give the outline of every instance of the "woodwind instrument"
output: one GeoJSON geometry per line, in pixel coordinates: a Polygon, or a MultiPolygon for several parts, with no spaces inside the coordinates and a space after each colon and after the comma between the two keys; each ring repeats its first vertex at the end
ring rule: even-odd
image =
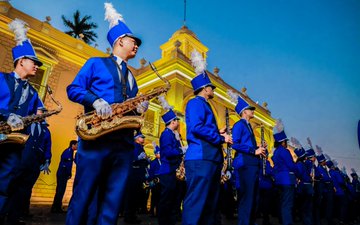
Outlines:
{"type": "MultiPolygon", "coordinates": [[[[263,171],[262,172],[264,177],[266,174],[266,170],[267,156],[262,156],[262,169],[263,171]]],[[[265,147],[264,131],[264,127],[261,123],[260,132],[261,130],[261,147],[265,147]]]]}
{"type": "MultiPolygon", "coordinates": [[[[12,143],[21,145],[25,144],[29,136],[25,134],[16,132],[12,132],[11,127],[5,122],[7,121],[1,121],[0,124],[0,144],[12,143]]],[[[41,114],[31,115],[24,117],[20,118],[23,122],[24,126],[24,128],[30,125],[35,122],[39,122],[45,120],[47,117],[60,113],[62,109],[62,106],[60,102],[54,99],[51,88],[49,86],[45,86],[47,91],[48,92],[50,96],[52,101],[56,104],[58,108],[55,110],[50,110],[41,114]]],[[[43,86],[37,84],[31,83],[32,85],[43,86]]]]}
{"type": "MultiPolygon", "coordinates": [[[[181,162],[179,166],[176,170],[176,178],[180,181],[184,181],[186,178],[186,173],[184,163],[185,155],[183,155],[182,158],[181,162]]],[[[180,133],[176,132],[175,134],[176,140],[177,138],[180,142],[182,149],[184,146],[184,144],[182,139],[180,133]]]]}
{"type": "MultiPolygon", "coordinates": [[[[224,162],[221,175],[221,180],[220,180],[222,184],[229,180],[231,177],[231,171],[233,170],[232,165],[232,154],[231,156],[232,151],[231,144],[227,143],[227,144],[224,162]]],[[[230,129],[229,118],[229,113],[228,108],[226,108],[225,113],[226,129],[226,133],[229,135],[231,135],[230,129]]]]}

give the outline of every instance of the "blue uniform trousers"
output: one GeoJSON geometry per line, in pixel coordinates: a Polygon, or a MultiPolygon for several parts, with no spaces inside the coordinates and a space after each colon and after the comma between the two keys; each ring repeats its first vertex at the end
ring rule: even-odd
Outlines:
{"type": "Polygon", "coordinates": [[[24,146],[13,144],[2,144],[0,154],[0,216],[4,216],[7,212],[8,197],[12,194],[10,191],[13,190],[13,182],[17,172],[20,163],[21,157],[21,152],[24,146]]]}
{"type": "Polygon", "coordinates": [[[220,181],[222,164],[218,162],[202,160],[187,160],[185,163],[186,176],[187,192],[184,200],[183,221],[182,225],[214,225],[216,221],[216,217],[218,212],[218,204],[220,189],[220,181]]]}
{"type": "Polygon", "coordinates": [[[58,210],[62,209],[62,200],[66,190],[67,182],[69,179],[70,178],[66,171],[66,169],[65,167],[61,167],[58,169],[57,176],[57,182],[56,191],[53,202],[52,206],[52,210],[58,210]]]}
{"type": "Polygon", "coordinates": [[[133,145],[124,143],[116,140],[109,140],[87,141],[80,140],[78,144],[77,161],[77,170],[75,178],[76,185],[69,206],[66,221],[66,225],[76,225],[85,224],[88,216],[89,210],[96,199],[97,207],[96,224],[109,225],[116,225],[121,204],[124,194],[125,187],[131,164],[133,155],[133,145]]]}
{"type": "Polygon", "coordinates": [[[278,185],[278,186],[280,193],[280,208],[282,223],[284,225],[292,225],[293,223],[292,209],[293,209],[294,202],[295,186],[293,185],[278,185]]]}
{"type": "Polygon", "coordinates": [[[160,200],[158,206],[158,219],[159,225],[174,225],[176,224],[177,214],[177,200],[178,194],[176,186],[177,182],[175,171],[171,173],[159,175],[160,183],[160,191],[161,189],[160,200]]]}
{"type": "Polygon", "coordinates": [[[245,225],[254,224],[256,218],[255,217],[256,209],[259,193],[259,170],[260,170],[259,166],[246,165],[236,170],[236,178],[239,182],[239,188],[237,189],[238,197],[238,225],[245,225]]]}
{"type": "Polygon", "coordinates": [[[313,223],[312,218],[313,198],[313,192],[314,194],[313,188],[311,183],[305,183],[307,184],[302,184],[301,191],[300,195],[299,195],[301,203],[301,214],[302,220],[304,225],[312,225],[313,223]]]}

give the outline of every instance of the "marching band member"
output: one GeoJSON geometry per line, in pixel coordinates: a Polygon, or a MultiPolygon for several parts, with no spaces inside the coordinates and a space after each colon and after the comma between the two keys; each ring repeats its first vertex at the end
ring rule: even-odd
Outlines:
{"type": "Polygon", "coordinates": [[[233,143],[232,147],[236,152],[233,164],[235,170],[236,184],[238,195],[238,225],[247,225],[255,223],[257,202],[259,191],[259,185],[260,157],[266,157],[266,149],[261,146],[257,146],[254,133],[251,126],[250,121],[254,116],[255,107],[251,106],[239,96],[237,96],[237,105],[235,107],[235,111],[240,115],[241,119],[234,124],[232,131],[233,143]]]}
{"type": "Polygon", "coordinates": [[[275,140],[274,145],[275,148],[272,159],[274,163],[274,171],[275,185],[279,188],[280,192],[280,213],[282,220],[282,224],[287,225],[293,224],[293,220],[292,211],[294,203],[295,186],[296,180],[295,174],[297,170],[291,154],[287,147],[287,143],[288,139],[284,131],[284,127],[281,120],[277,120],[276,126],[274,128],[274,133],[273,135],[275,140]]]}
{"type": "Polygon", "coordinates": [[[307,159],[308,153],[302,147],[293,150],[297,157],[297,161],[296,165],[297,165],[298,176],[299,182],[298,181],[297,191],[299,203],[299,211],[301,214],[301,216],[304,225],[312,225],[312,207],[313,185],[312,187],[313,181],[311,175],[310,177],[312,162],[307,159]]]}
{"type": "Polygon", "coordinates": [[[224,128],[219,132],[216,121],[215,116],[208,101],[214,97],[214,91],[215,87],[211,82],[205,71],[205,64],[199,52],[194,51],[192,54],[192,60],[197,76],[191,80],[192,87],[196,96],[187,103],[185,113],[187,129],[187,135],[188,149],[185,156],[185,165],[187,190],[184,202],[183,221],[183,225],[214,224],[218,210],[218,201],[220,186],[220,181],[223,158],[222,147],[222,143],[232,143],[232,138],[226,133],[224,128]]]}
{"type": "MultiPolygon", "coordinates": [[[[317,168],[319,172],[321,177],[319,185],[320,185],[320,189],[319,187],[320,192],[318,193],[322,196],[316,196],[322,201],[317,204],[317,206],[324,206],[325,208],[325,219],[327,220],[327,224],[332,225],[333,223],[333,215],[334,191],[334,186],[327,167],[326,166],[326,160],[325,155],[321,154],[317,156],[316,156],[318,163],[318,164],[317,168]]],[[[321,220],[320,219],[320,215],[319,214],[315,212],[315,216],[316,222],[321,220]]]]}
{"type": "Polygon", "coordinates": [[[339,211],[338,217],[339,221],[340,224],[344,224],[346,221],[346,216],[348,208],[347,189],[345,180],[340,171],[334,164],[333,161],[329,160],[325,162],[327,163],[326,164],[329,169],[329,173],[333,183],[335,192],[335,200],[334,205],[336,206],[335,209],[339,211]]]}
{"type": "Polygon", "coordinates": [[[160,147],[156,145],[155,141],[152,142],[154,148],[154,152],[155,158],[150,162],[149,177],[148,179],[149,185],[151,189],[151,201],[150,212],[152,217],[155,217],[157,214],[159,201],[160,199],[160,185],[157,181],[160,167],[162,163],[161,162],[160,147]]]}
{"type": "MultiPolygon", "coordinates": [[[[43,63],[37,57],[32,45],[26,34],[27,32],[26,23],[18,19],[14,19],[9,25],[10,29],[15,33],[16,46],[12,50],[12,54],[14,66],[14,71],[10,73],[0,73],[0,120],[6,122],[11,128],[11,132],[19,131],[26,132],[21,130],[25,127],[21,117],[32,115],[37,113],[39,109],[43,108],[43,104],[39,98],[37,91],[28,83],[28,78],[35,76],[38,69],[43,63]]],[[[6,212],[6,205],[10,196],[16,170],[19,165],[21,158],[21,153],[25,146],[11,143],[1,143],[0,160],[0,224],[3,223],[6,212]]],[[[25,221],[9,221],[12,223],[21,224],[25,224],[25,221]]],[[[0,134],[0,140],[4,136],[0,134]]]]}
{"type": "Polygon", "coordinates": [[[179,166],[181,162],[185,149],[183,149],[180,143],[179,137],[178,130],[180,124],[179,119],[171,108],[162,116],[162,118],[166,126],[165,130],[161,133],[160,140],[160,146],[161,164],[159,172],[160,186],[161,191],[159,204],[158,207],[158,219],[159,225],[175,225],[177,220],[177,199],[178,191],[176,174],[176,170],[179,166]]]}
{"type": "Polygon", "coordinates": [[[143,200],[147,200],[146,195],[146,190],[143,189],[143,183],[145,182],[147,173],[147,168],[149,164],[149,161],[144,149],[145,140],[145,136],[139,130],[134,137],[134,148],[132,166],[126,186],[125,206],[124,211],[124,222],[134,224],[141,223],[141,220],[137,217],[137,213],[138,209],[142,207],[143,200]]]}
{"type": "MultiPolygon", "coordinates": [[[[132,161],[134,146],[134,129],[122,129],[105,135],[95,140],[86,141],[82,139],[79,140],[77,159],[77,170],[75,178],[76,186],[69,207],[67,215],[66,224],[71,225],[82,224],[86,222],[86,216],[92,199],[97,199],[97,204],[98,208],[96,216],[97,220],[97,224],[116,224],[125,191],[126,180],[129,174],[132,161]],[[94,194],[98,192],[98,199],[94,194]]],[[[134,77],[127,67],[128,60],[135,57],[138,49],[142,41],[133,34],[124,22],[122,15],[116,12],[111,3],[105,3],[105,17],[110,23],[110,30],[108,31],[107,38],[112,49],[112,56],[103,58],[98,57],[90,58],[80,70],[71,84],[67,87],[67,91],[69,99],[84,106],[85,113],[95,109],[97,115],[105,119],[112,115],[112,109],[110,104],[123,102],[129,98],[135,97],[138,91],[138,88],[134,77]]]]}

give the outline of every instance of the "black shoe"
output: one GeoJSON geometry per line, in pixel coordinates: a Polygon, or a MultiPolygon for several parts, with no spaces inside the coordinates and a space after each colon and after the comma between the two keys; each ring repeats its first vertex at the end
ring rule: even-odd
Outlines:
{"type": "Polygon", "coordinates": [[[8,219],[8,224],[11,225],[26,225],[26,222],[22,219],[8,219]]]}
{"type": "Polygon", "coordinates": [[[60,208],[51,208],[51,213],[59,213],[60,214],[65,213],[67,212],[60,208]]]}
{"type": "Polygon", "coordinates": [[[124,218],[124,222],[130,224],[140,224],[142,221],[138,219],[128,219],[124,218]]]}

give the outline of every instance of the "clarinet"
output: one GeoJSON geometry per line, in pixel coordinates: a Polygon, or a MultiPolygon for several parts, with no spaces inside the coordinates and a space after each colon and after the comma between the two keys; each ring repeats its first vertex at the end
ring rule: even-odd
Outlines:
{"type": "MultiPolygon", "coordinates": [[[[232,161],[231,150],[232,152],[231,144],[227,143],[226,152],[225,151],[226,156],[225,157],[221,175],[221,183],[223,184],[231,178],[231,171],[233,170],[232,165],[232,161]]],[[[226,133],[229,135],[231,135],[230,129],[229,116],[228,108],[226,108],[225,115],[226,129],[226,133]]]]}
{"type": "MultiPolygon", "coordinates": [[[[262,168],[263,176],[267,175],[266,174],[266,168],[267,158],[268,157],[264,156],[262,158],[262,168]]],[[[260,128],[261,132],[261,147],[264,147],[265,140],[264,137],[264,127],[262,124],[260,128]]]]}

